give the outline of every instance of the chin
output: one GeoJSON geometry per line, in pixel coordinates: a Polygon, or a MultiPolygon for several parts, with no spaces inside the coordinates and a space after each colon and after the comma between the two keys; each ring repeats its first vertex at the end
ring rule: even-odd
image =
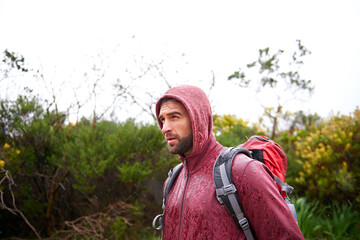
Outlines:
{"type": "Polygon", "coordinates": [[[168,146],[168,151],[169,149],[170,153],[175,154],[177,154],[176,149],[177,148],[173,147],[168,146]]]}

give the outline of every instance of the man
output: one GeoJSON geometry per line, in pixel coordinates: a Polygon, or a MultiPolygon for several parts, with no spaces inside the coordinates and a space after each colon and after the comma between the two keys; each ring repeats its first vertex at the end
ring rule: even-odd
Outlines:
{"type": "MultiPolygon", "coordinates": [[[[215,194],[215,187],[213,179],[213,168],[216,158],[225,148],[217,142],[212,132],[212,113],[209,101],[205,93],[199,88],[192,86],[178,86],[167,91],[158,101],[156,105],[156,113],[158,122],[171,153],[178,154],[184,166],[171,189],[167,198],[164,216],[163,239],[246,239],[243,231],[238,227],[226,208],[217,201],[215,194]]],[[[242,154],[238,154],[233,161],[232,170],[232,178],[246,216],[257,239],[303,239],[301,232],[289,209],[279,193],[271,172],[265,165],[242,154]]]]}

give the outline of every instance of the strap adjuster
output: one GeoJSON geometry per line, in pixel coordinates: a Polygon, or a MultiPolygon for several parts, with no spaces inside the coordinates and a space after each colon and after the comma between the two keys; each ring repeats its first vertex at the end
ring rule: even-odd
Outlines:
{"type": "Polygon", "coordinates": [[[282,192],[286,192],[287,194],[291,194],[293,192],[294,188],[286,183],[282,186],[281,185],[281,190],[282,192]]]}
{"type": "Polygon", "coordinates": [[[245,218],[240,219],[239,222],[239,223],[241,227],[244,231],[248,229],[249,229],[250,225],[249,227],[249,223],[247,219],[248,218],[243,217],[245,218]]]}
{"type": "Polygon", "coordinates": [[[223,191],[224,191],[223,195],[226,195],[235,193],[237,191],[235,186],[232,184],[224,186],[223,187],[223,191]]]}
{"type": "Polygon", "coordinates": [[[218,189],[216,189],[216,194],[217,200],[218,200],[220,204],[224,204],[223,199],[222,201],[222,196],[226,196],[230,194],[234,194],[237,190],[235,186],[233,184],[229,184],[229,185],[224,186],[218,189]]]}

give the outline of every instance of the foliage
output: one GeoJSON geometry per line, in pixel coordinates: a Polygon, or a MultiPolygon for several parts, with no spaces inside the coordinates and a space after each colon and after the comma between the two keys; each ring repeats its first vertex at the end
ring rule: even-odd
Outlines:
{"type": "Polygon", "coordinates": [[[123,219],[119,218],[116,218],[113,224],[112,223],[110,229],[112,233],[114,233],[115,236],[114,239],[123,239],[124,233],[128,227],[126,223],[123,219]]]}
{"type": "Polygon", "coordinates": [[[354,209],[354,207],[347,204],[341,204],[321,205],[317,199],[310,201],[303,197],[298,199],[294,202],[297,210],[298,223],[305,239],[359,239],[360,235],[357,229],[359,228],[360,212],[354,209]]]}
{"type": "Polygon", "coordinates": [[[330,201],[347,202],[351,202],[358,205],[360,202],[360,198],[358,194],[360,191],[360,132],[360,110],[356,109],[352,115],[348,116],[334,116],[329,121],[325,121],[312,131],[300,131],[297,135],[295,144],[296,148],[296,155],[302,165],[302,169],[295,181],[302,186],[303,190],[308,198],[316,198],[323,202],[328,203],[330,201]]]}
{"type": "Polygon", "coordinates": [[[300,228],[305,239],[308,239],[321,233],[322,224],[321,223],[322,218],[326,209],[325,207],[320,207],[319,202],[316,200],[309,202],[304,198],[300,198],[295,200],[295,206],[297,210],[297,215],[299,228],[300,228]]]}
{"type": "Polygon", "coordinates": [[[128,232],[130,227],[135,227],[134,224],[128,221],[129,217],[135,213],[132,210],[136,207],[125,203],[121,201],[116,202],[111,204],[103,211],[94,213],[90,215],[80,217],[72,221],[65,221],[65,228],[56,231],[52,234],[51,239],[120,239],[128,239],[128,232]]]}
{"type": "MultiPolygon", "coordinates": [[[[257,67],[260,74],[259,83],[259,88],[263,87],[276,88],[279,83],[285,83],[286,88],[290,89],[292,88],[304,90],[311,92],[313,88],[311,80],[307,80],[301,79],[298,71],[281,71],[284,67],[280,63],[280,57],[284,52],[283,50],[279,50],[275,53],[271,54],[270,48],[265,48],[263,49],[259,49],[259,56],[257,60],[250,63],[245,66],[249,69],[257,67]]],[[[302,45],[300,40],[297,40],[298,48],[292,55],[289,65],[294,65],[296,66],[304,64],[302,58],[307,55],[312,53],[302,45]]],[[[228,80],[237,79],[240,86],[248,86],[252,81],[251,79],[247,79],[245,72],[244,73],[241,69],[228,77],[228,80]]]]}
{"type": "MultiPolygon", "coordinates": [[[[0,171],[11,173],[13,185],[3,183],[0,187],[4,197],[0,214],[0,226],[6,226],[2,236],[32,237],[37,233],[44,237],[54,236],[64,238],[72,236],[79,239],[86,238],[93,231],[100,236],[116,239],[156,239],[149,227],[152,218],[160,209],[161,188],[168,169],[178,161],[177,157],[169,153],[161,132],[156,124],[139,124],[133,119],[118,123],[103,120],[95,123],[85,118],[75,123],[66,123],[66,115],[43,108],[39,98],[29,96],[20,96],[14,101],[0,100],[0,171]],[[16,208],[23,217],[17,217],[8,209],[15,209],[12,204],[16,198],[16,208]],[[29,230],[29,226],[33,227],[34,231],[29,230]],[[16,229],[27,229],[19,232],[16,229]],[[82,229],[80,234],[76,229],[82,229]]],[[[360,112],[357,108],[352,115],[346,116],[334,116],[326,121],[317,116],[300,112],[287,115],[288,130],[281,132],[276,140],[286,151],[288,159],[288,169],[287,180],[291,185],[295,184],[295,193],[308,199],[300,198],[295,201],[298,213],[299,225],[306,239],[349,239],[357,234],[354,229],[359,228],[359,161],[360,147],[359,124],[360,112]]],[[[214,133],[218,141],[227,146],[237,146],[253,135],[264,135],[264,131],[258,125],[249,123],[232,115],[214,115],[214,133]]]]}
{"type": "Polygon", "coordinates": [[[286,180],[290,185],[295,187],[296,192],[300,192],[301,185],[298,184],[295,180],[299,173],[302,169],[302,162],[298,160],[296,153],[296,147],[297,137],[302,135],[308,132],[315,131],[324,120],[316,114],[307,114],[302,111],[298,111],[300,112],[290,113],[288,112],[285,118],[287,122],[285,130],[281,131],[275,141],[280,144],[286,153],[288,162],[286,180]]]}
{"type": "Polygon", "coordinates": [[[28,70],[25,65],[25,58],[22,56],[14,52],[12,52],[6,49],[3,53],[3,58],[1,62],[0,63],[0,74],[3,76],[0,76],[0,81],[8,77],[11,71],[14,69],[20,72],[28,72],[28,70]]]}
{"type": "Polygon", "coordinates": [[[303,62],[303,58],[307,55],[311,54],[311,52],[303,46],[300,40],[297,40],[297,50],[294,51],[292,55],[287,58],[283,58],[284,51],[282,50],[272,53],[269,48],[259,49],[259,55],[258,59],[246,65],[246,73],[241,68],[228,77],[228,79],[236,82],[241,87],[252,87],[256,89],[257,96],[261,91],[261,96],[267,96],[259,99],[264,109],[264,117],[270,121],[271,125],[269,131],[269,135],[271,138],[275,138],[279,128],[280,120],[286,117],[287,112],[283,110],[285,103],[290,100],[303,97],[309,95],[313,92],[314,88],[311,80],[306,80],[300,77],[299,69],[303,62]],[[270,106],[271,102],[276,102],[277,106],[270,106]],[[288,64],[283,64],[284,59],[288,60],[288,64]],[[256,69],[255,74],[250,71],[256,69]]]}
{"type": "Polygon", "coordinates": [[[4,57],[3,62],[10,66],[11,68],[15,68],[21,71],[26,72],[29,70],[24,67],[24,60],[25,60],[23,56],[19,56],[19,55],[13,52],[11,52],[6,49],[4,52],[4,57]]]}
{"type": "Polygon", "coordinates": [[[254,135],[264,135],[264,131],[260,129],[259,125],[253,124],[251,128],[247,125],[251,125],[247,122],[246,122],[240,118],[238,118],[233,115],[224,115],[222,116],[216,115],[213,116],[214,133],[216,136],[217,141],[218,141],[225,146],[237,146],[243,143],[250,137],[254,135]]]}
{"type": "MultiPolygon", "coordinates": [[[[130,119],[123,123],[117,123],[106,121],[100,121],[93,125],[86,118],[76,123],[65,124],[65,118],[63,114],[43,109],[37,98],[26,96],[19,96],[16,101],[4,100],[0,102],[0,159],[3,167],[12,173],[16,186],[11,189],[16,197],[17,205],[42,236],[50,236],[56,229],[60,229],[66,221],[71,222],[82,217],[102,212],[110,205],[120,200],[135,206],[141,206],[136,214],[124,215],[118,215],[127,225],[117,235],[136,237],[138,233],[133,231],[130,227],[140,226],[154,214],[152,211],[154,203],[147,199],[155,199],[147,190],[147,183],[161,176],[162,181],[171,165],[175,164],[176,158],[168,153],[163,136],[156,125],[141,125],[130,119]],[[144,212],[145,207],[150,210],[147,216],[144,212]]],[[[10,229],[16,229],[15,225],[24,224],[20,218],[15,221],[6,223],[8,227],[2,234],[10,234],[10,229]]],[[[4,222],[11,212],[1,212],[0,213],[0,223],[4,222]]],[[[4,200],[7,204],[12,200],[8,188],[4,200]]],[[[119,220],[114,221],[114,225],[120,225],[119,220]]],[[[161,194],[160,188],[157,193],[161,194]]]]}
{"type": "MultiPolygon", "coordinates": [[[[284,149],[288,158],[288,168],[286,180],[290,185],[295,186],[295,193],[299,196],[307,196],[311,201],[303,197],[295,199],[299,225],[305,239],[357,239],[359,234],[356,230],[359,226],[359,205],[356,199],[359,185],[355,177],[349,183],[353,183],[352,188],[346,187],[349,182],[340,180],[346,176],[358,176],[359,168],[358,161],[360,152],[359,145],[359,111],[357,108],[353,115],[347,116],[334,116],[328,121],[323,120],[316,114],[306,114],[302,111],[287,115],[287,130],[280,132],[279,137],[275,139],[284,149]],[[325,174],[317,169],[318,165],[314,164],[307,168],[307,161],[315,160],[319,150],[316,146],[322,141],[328,145],[327,149],[338,149],[338,153],[327,154],[328,158],[323,159],[322,166],[326,166],[327,170],[332,172],[325,174]],[[315,190],[308,185],[334,179],[327,185],[318,185],[315,190]],[[345,158],[348,165],[352,163],[351,168],[347,167],[345,171],[341,163],[345,158]],[[337,186],[336,191],[330,192],[332,184],[337,186]],[[303,169],[312,169],[309,174],[303,169]],[[308,153],[307,158],[302,157],[304,153],[308,153]],[[302,175],[305,181],[299,181],[302,175]],[[349,205],[349,201],[353,203],[353,206],[349,205]],[[351,191],[345,192],[346,189],[351,191]]],[[[259,128],[254,128],[252,132],[247,123],[233,116],[214,116],[214,128],[218,141],[229,146],[235,146],[245,141],[247,135],[259,134],[259,128]]]]}
{"type": "Polygon", "coordinates": [[[360,212],[356,211],[350,206],[344,204],[340,206],[339,204],[334,204],[332,208],[328,218],[325,218],[324,233],[331,239],[359,239],[360,234],[357,230],[360,225],[359,221],[360,219],[360,212]]]}

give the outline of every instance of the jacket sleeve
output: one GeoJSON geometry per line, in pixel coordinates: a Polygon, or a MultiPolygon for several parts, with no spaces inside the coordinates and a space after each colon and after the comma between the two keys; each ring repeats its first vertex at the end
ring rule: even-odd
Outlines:
{"type": "Polygon", "coordinates": [[[238,191],[238,195],[245,214],[249,222],[256,239],[304,239],[302,234],[291,212],[279,192],[271,172],[265,165],[258,161],[249,158],[242,154],[240,154],[235,157],[232,168],[232,179],[238,191]]]}

